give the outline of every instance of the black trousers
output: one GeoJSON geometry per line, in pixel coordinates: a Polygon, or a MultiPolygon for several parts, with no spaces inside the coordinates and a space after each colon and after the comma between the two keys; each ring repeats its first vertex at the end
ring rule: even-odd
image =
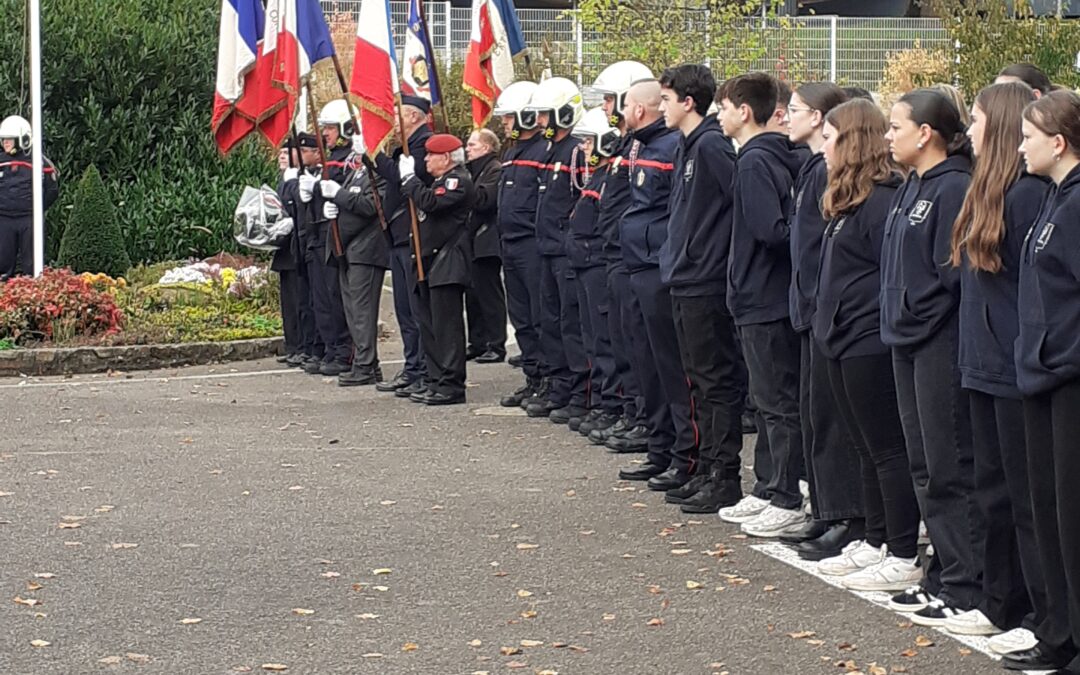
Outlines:
{"type": "Polygon", "coordinates": [[[308,250],[308,263],[309,281],[312,291],[314,316],[317,329],[325,346],[324,360],[342,363],[351,363],[353,347],[344,312],[337,267],[326,264],[324,248],[317,248],[308,250]]]}
{"type": "Polygon", "coordinates": [[[378,349],[378,324],[380,303],[385,272],[384,268],[363,264],[351,264],[341,261],[338,271],[346,319],[354,346],[353,370],[375,374],[379,368],[378,349]]]}
{"type": "Polygon", "coordinates": [[[739,480],[741,471],[743,384],[735,335],[736,329],[723,295],[712,295],[692,297],[671,295],[672,309],[681,359],[690,386],[697,429],[700,466],[698,470],[719,480],[739,480]]]}
{"type": "Polygon", "coordinates": [[[14,276],[17,272],[23,275],[33,275],[33,221],[31,216],[7,217],[0,213],[0,280],[14,276]]]}
{"type": "Polygon", "coordinates": [[[515,330],[515,339],[521,351],[522,369],[527,377],[535,379],[547,374],[540,338],[540,267],[541,259],[534,236],[522,239],[502,242],[502,262],[506,293],[507,311],[511,323],[515,330]]]}
{"type": "Polygon", "coordinates": [[[670,419],[671,441],[669,447],[670,465],[687,472],[693,472],[697,461],[697,429],[693,420],[690,391],[681,359],[669,291],[661,282],[659,267],[631,272],[631,287],[641,309],[642,329],[656,369],[658,388],[651,389],[646,381],[642,383],[644,396],[650,419],[661,425],[670,419]]]}
{"type": "Polygon", "coordinates": [[[325,353],[325,344],[322,339],[315,321],[314,304],[314,292],[310,281],[311,265],[307,260],[302,258],[298,263],[297,276],[297,292],[299,300],[299,312],[302,340],[302,350],[304,354],[315,358],[322,359],[325,353]]]}
{"type": "Polygon", "coordinates": [[[928,591],[962,611],[980,606],[984,528],[975,498],[973,450],[967,392],[961,389],[958,365],[958,322],[955,316],[927,341],[913,348],[894,347],[892,351],[898,402],[915,490],[935,553],[927,567],[924,583],[928,591]]]}
{"type": "Polygon", "coordinates": [[[501,274],[502,262],[497,256],[474,259],[472,267],[472,285],[466,291],[465,299],[468,322],[468,349],[481,353],[489,350],[505,356],[507,310],[506,295],[501,274]]]}
{"type": "Polygon", "coordinates": [[[415,271],[412,248],[407,245],[393,247],[391,253],[391,276],[395,314],[403,344],[405,363],[403,369],[404,374],[411,380],[423,378],[426,374],[421,337],[417,319],[414,315],[415,295],[413,291],[415,271]]]}
{"type": "Polygon", "coordinates": [[[463,299],[465,286],[456,284],[432,287],[425,281],[416,284],[415,288],[417,316],[425,358],[427,375],[426,382],[429,391],[456,397],[464,395],[466,374],[465,331],[463,299]]]}
{"type": "Polygon", "coordinates": [[[876,547],[886,543],[890,553],[901,558],[914,558],[918,555],[917,545],[920,514],[910,470],[898,405],[891,355],[885,353],[838,360],[824,359],[836,407],[858,453],[866,528],[866,541],[876,547]]]}
{"type": "Polygon", "coordinates": [[[1071,668],[1080,671],[1080,656],[1076,656],[1080,645],[1080,488],[1080,380],[1074,380],[1053,391],[1024,399],[1024,410],[1030,486],[1036,539],[1046,585],[1047,617],[1034,632],[1044,646],[1066,658],[1073,658],[1071,668]]]}
{"type": "Polygon", "coordinates": [[[640,312],[630,287],[629,273],[623,264],[608,265],[606,272],[608,296],[609,300],[608,327],[614,362],[613,384],[622,402],[622,413],[628,420],[636,420],[644,406],[641,400],[641,390],[635,364],[631,362],[632,349],[628,326],[632,326],[634,318],[640,312]]]}
{"type": "Polygon", "coordinates": [[[807,330],[801,334],[800,404],[805,472],[809,487],[813,518],[821,520],[831,521],[864,517],[862,491],[851,489],[860,482],[861,464],[854,440],[841,419],[830,382],[828,362],[807,330]]]}
{"type": "Polygon", "coordinates": [[[577,286],[579,298],[579,313],[585,347],[590,367],[589,390],[589,407],[599,409],[611,414],[622,415],[624,406],[623,396],[616,375],[616,364],[609,330],[611,305],[607,284],[607,275],[604,267],[577,268],[577,286]]]}
{"type": "Polygon", "coordinates": [[[285,353],[291,355],[303,352],[303,336],[300,313],[301,300],[300,295],[299,271],[295,270],[282,270],[278,272],[280,308],[282,319],[284,339],[285,353]]]}
{"type": "Polygon", "coordinates": [[[576,285],[577,281],[565,256],[546,256],[541,256],[540,271],[540,291],[541,341],[549,380],[548,399],[551,403],[561,406],[571,405],[583,407],[587,404],[586,395],[589,371],[581,334],[576,285]]]}
{"type": "MultiPolygon", "coordinates": [[[[787,318],[773,322],[740,326],[739,331],[749,378],[749,391],[758,409],[767,439],[771,463],[771,474],[768,486],[769,499],[774,506],[785,509],[796,509],[802,505],[802,496],[797,483],[803,469],[802,433],[799,415],[799,388],[800,354],[799,338],[787,318]]],[[[759,435],[763,432],[759,423],[759,435]]]]}

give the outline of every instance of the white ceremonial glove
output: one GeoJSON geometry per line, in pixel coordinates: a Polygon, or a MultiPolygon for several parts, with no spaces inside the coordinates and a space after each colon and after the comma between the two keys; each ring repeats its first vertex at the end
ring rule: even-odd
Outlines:
{"type": "Polygon", "coordinates": [[[334,181],[330,180],[322,180],[320,183],[320,190],[323,197],[327,199],[333,199],[336,194],[340,191],[341,185],[334,181]]]}
{"type": "Polygon", "coordinates": [[[299,169],[294,167],[289,167],[284,170],[283,177],[283,182],[287,182],[298,179],[299,173],[299,169]]]}
{"type": "Polygon", "coordinates": [[[306,173],[299,177],[299,193],[301,202],[308,203],[312,201],[314,190],[319,181],[319,179],[306,173]]]}
{"type": "Polygon", "coordinates": [[[415,159],[414,157],[402,154],[399,159],[398,164],[399,172],[402,183],[406,182],[411,177],[415,176],[415,159]]]}
{"type": "Polygon", "coordinates": [[[352,136],[352,151],[358,154],[365,154],[367,150],[364,141],[362,133],[357,133],[352,136]]]}
{"type": "Polygon", "coordinates": [[[337,218],[339,214],[339,207],[335,204],[331,202],[325,202],[323,205],[323,215],[328,219],[332,220],[337,218]]]}

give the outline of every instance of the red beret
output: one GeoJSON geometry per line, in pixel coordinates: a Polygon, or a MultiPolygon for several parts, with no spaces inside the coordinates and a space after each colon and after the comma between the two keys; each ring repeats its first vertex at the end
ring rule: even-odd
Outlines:
{"type": "Polygon", "coordinates": [[[460,139],[450,134],[434,134],[425,142],[425,147],[428,152],[435,153],[450,153],[463,147],[463,145],[460,139]]]}

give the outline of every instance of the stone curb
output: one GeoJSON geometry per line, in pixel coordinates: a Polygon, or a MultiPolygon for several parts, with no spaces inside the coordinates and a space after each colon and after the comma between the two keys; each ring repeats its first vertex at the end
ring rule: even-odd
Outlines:
{"type": "Polygon", "coordinates": [[[146,370],[265,358],[282,353],[284,346],[283,337],[274,337],[224,342],[209,342],[101,347],[22,349],[0,351],[0,378],[24,375],[44,376],[95,373],[111,370],[146,370]]]}

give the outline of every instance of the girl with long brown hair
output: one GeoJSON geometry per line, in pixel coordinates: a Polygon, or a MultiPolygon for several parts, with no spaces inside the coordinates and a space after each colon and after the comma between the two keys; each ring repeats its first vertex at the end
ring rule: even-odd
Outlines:
{"type": "Polygon", "coordinates": [[[857,98],[835,108],[825,117],[823,151],[828,168],[828,186],[823,197],[823,213],[828,220],[823,242],[813,336],[825,358],[830,384],[842,421],[860,456],[866,537],[852,543],[838,556],[819,562],[819,572],[843,577],[840,583],[851,589],[869,591],[900,591],[919,581],[922,575],[917,559],[919,511],[910,474],[889,349],[882,343],[880,333],[880,267],[884,225],[895,193],[902,181],[889,157],[885,116],[872,102],[857,98]]]}
{"type": "Polygon", "coordinates": [[[1023,399],[1031,499],[1037,540],[1046,586],[1048,619],[1035,631],[1040,642],[1030,650],[1005,655],[1003,662],[1007,668],[1080,673],[1080,484],[1080,269],[1080,96],[1070,91],[1054,91],[1029,104],[1023,115],[1021,149],[1028,172],[1050,178],[1053,185],[1022,247],[1018,298],[1020,329],[1016,347],[1017,382],[1023,399]]]}
{"type": "Polygon", "coordinates": [[[1022,409],[1014,362],[1014,344],[1019,331],[1017,296],[1022,240],[1034,221],[1048,187],[1048,180],[1024,173],[1019,149],[1023,108],[1036,98],[1027,84],[1013,82],[988,86],[979,93],[971,110],[972,122],[967,131],[976,157],[971,184],[952,230],[951,265],[962,268],[959,322],[959,364],[962,386],[969,392],[977,499],[986,529],[981,602],[978,607],[947,620],[943,627],[953,633],[989,635],[1025,626],[1031,629],[1046,616],[1045,584],[1038,560],[1028,489],[1027,462],[1022,409]]]}

